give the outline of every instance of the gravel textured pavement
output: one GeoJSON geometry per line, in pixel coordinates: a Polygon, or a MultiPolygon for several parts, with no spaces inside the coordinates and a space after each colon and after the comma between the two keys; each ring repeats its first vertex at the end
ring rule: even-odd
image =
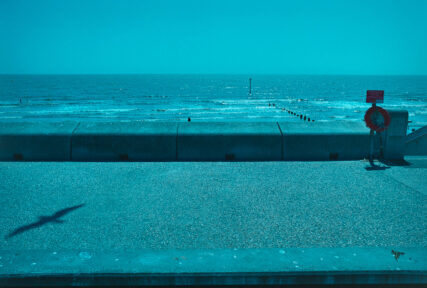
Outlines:
{"type": "Polygon", "coordinates": [[[0,162],[0,232],[0,250],[54,249],[194,249],[235,248],[324,247],[386,246],[427,247],[427,161],[423,158],[415,158],[406,166],[390,166],[386,169],[369,169],[369,163],[361,161],[321,162],[233,162],[105,163],[59,162],[0,162]]]}

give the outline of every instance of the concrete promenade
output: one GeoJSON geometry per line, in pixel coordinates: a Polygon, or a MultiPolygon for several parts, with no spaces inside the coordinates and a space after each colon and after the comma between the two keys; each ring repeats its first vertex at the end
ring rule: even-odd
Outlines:
{"type": "Polygon", "coordinates": [[[427,158],[414,158],[408,161],[408,166],[387,166],[377,162],[385,170],[372,170],[368,162],[360,161],[325,162],[270,162],[196,163],[192,162],[146,163],[4,162],[0,163],[0,230],[4,234],[0,241],[0,249],[96,249],[101,247],[105,249],[168,249],[314,247],[384,246],[427,246],[427,158]],[[57,219],[64,223],[38,217],[55,215],[57,211],[82,204],[57,219]],[[40,223],[11,236],[15,230],[40,220],[40,223]]]}
{"type": "MultiPolygon", "coordinates": [[[[49,273],[48,267],[62,267],[58,272],[71,273],[91,273],[107,267],[114,272],[127,273],[160,272],[164,268],[177,272],[201,272],[204,267],[211,272],[228,269],[225,260],[235,249],[239,249],[238,255],[250,259],[230,268],[230,272],[245,272],[249,264],[271,255],[281,255],[280,248],[294,256],[286,261],[251,269],[280,272],[298,272],[319,269],[323,271],[359,271],[364,267],[382,273],[366,278],[351,278],[376,283],[427,283],[427,279],[419,276],[426,274],[427,221],[427,158],[409,157],[404,167],[375,162],[375,167],[364,161],[316,162],[119,162],[112,163],[70,162],[0,162],[0,232],[0,281],[18,281],[9,274],[49,273]],[[179,263],[197,254],[215,253],[223,260],[208,260],[217,265],[196,261],[182,270],[179,263]],[[166,251],[176,262],[162,266],[153,259],[166,251]],[[328,258],[328,263],[308,261],[302,250],[310,248],[317,258],[328,258]],[[360,264],[360,259],[346,259],[353,254],[362,255],[367,259],[374,254],[368,267],[360,264]],[[397,271],[419,271],[415,278],[407,274],[402,278],[388,278],[397,271]],[[400,262],[393,259],[392,250],[405,252],[400,262]],[[144,258],[153,260],[152,264],[133,265],[134,261],[144,258]],[[127,264],[117,266],[112,259],[126,258],[127,264]],[[52,253],[60,253],[62,257],[47,261],[52,253]]],[[[233,284],[257,283],[269,275],[257,274],[250,279],[246,277],[235,278],[233,284]]],[[[223,283],[230,275],[203,283],[223,283]]],[[[318,283],[333,281],[325,274],[318,283]]]]}

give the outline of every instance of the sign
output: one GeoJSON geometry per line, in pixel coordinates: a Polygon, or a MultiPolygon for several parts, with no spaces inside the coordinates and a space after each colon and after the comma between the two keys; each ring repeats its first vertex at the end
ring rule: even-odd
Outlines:
{"type": "Polygon", "coordinates": [[[383,103],[384,101],[384,91],[382,90],[367,90],[366,104],[367,103],[383,103]]]}
{"type": "Polygon", "coordinates": [[[366,126],[373,130],[377,132],[381,132],[388,128],[390,124],[391,120],[391,118],[388,112],[384,109],[378,106],[374,106],[370,108],[369,108],[365,114],[364,121],[365,119],[366,125],[366,126]]]}

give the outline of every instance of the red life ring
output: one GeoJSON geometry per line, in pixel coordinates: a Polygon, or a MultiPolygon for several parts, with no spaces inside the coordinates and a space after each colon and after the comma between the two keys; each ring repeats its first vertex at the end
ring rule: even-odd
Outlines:
{"type": "Polygon", "coordinates": [[[364,119],[367,127],[377,132],[381,132],[388,128],[390,124],[391,120],[391,118],[388,112],[384,109],[378,106],[376,106],[368,109],[365,115],[364,119]],[[382,116],[384,120],[384,124],[382,126],[378,126],[377,124],[372,121],[372,116],[374,112],[379,112],[382,116]]]}

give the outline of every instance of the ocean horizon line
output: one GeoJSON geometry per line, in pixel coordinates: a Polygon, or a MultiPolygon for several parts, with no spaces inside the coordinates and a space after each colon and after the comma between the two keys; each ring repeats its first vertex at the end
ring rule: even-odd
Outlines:
{"type": "Polygon", "coordinates": [[[0,76],[205,76],[216,76],[214,75],[223,76],[265,76],[315,76],[331,76],[335,77],[346,76],[353,77],[351,76],[360,77],[427,77],[427,74],[305,74],[271,73],[207,73],[0,73],[0,76]]]}

